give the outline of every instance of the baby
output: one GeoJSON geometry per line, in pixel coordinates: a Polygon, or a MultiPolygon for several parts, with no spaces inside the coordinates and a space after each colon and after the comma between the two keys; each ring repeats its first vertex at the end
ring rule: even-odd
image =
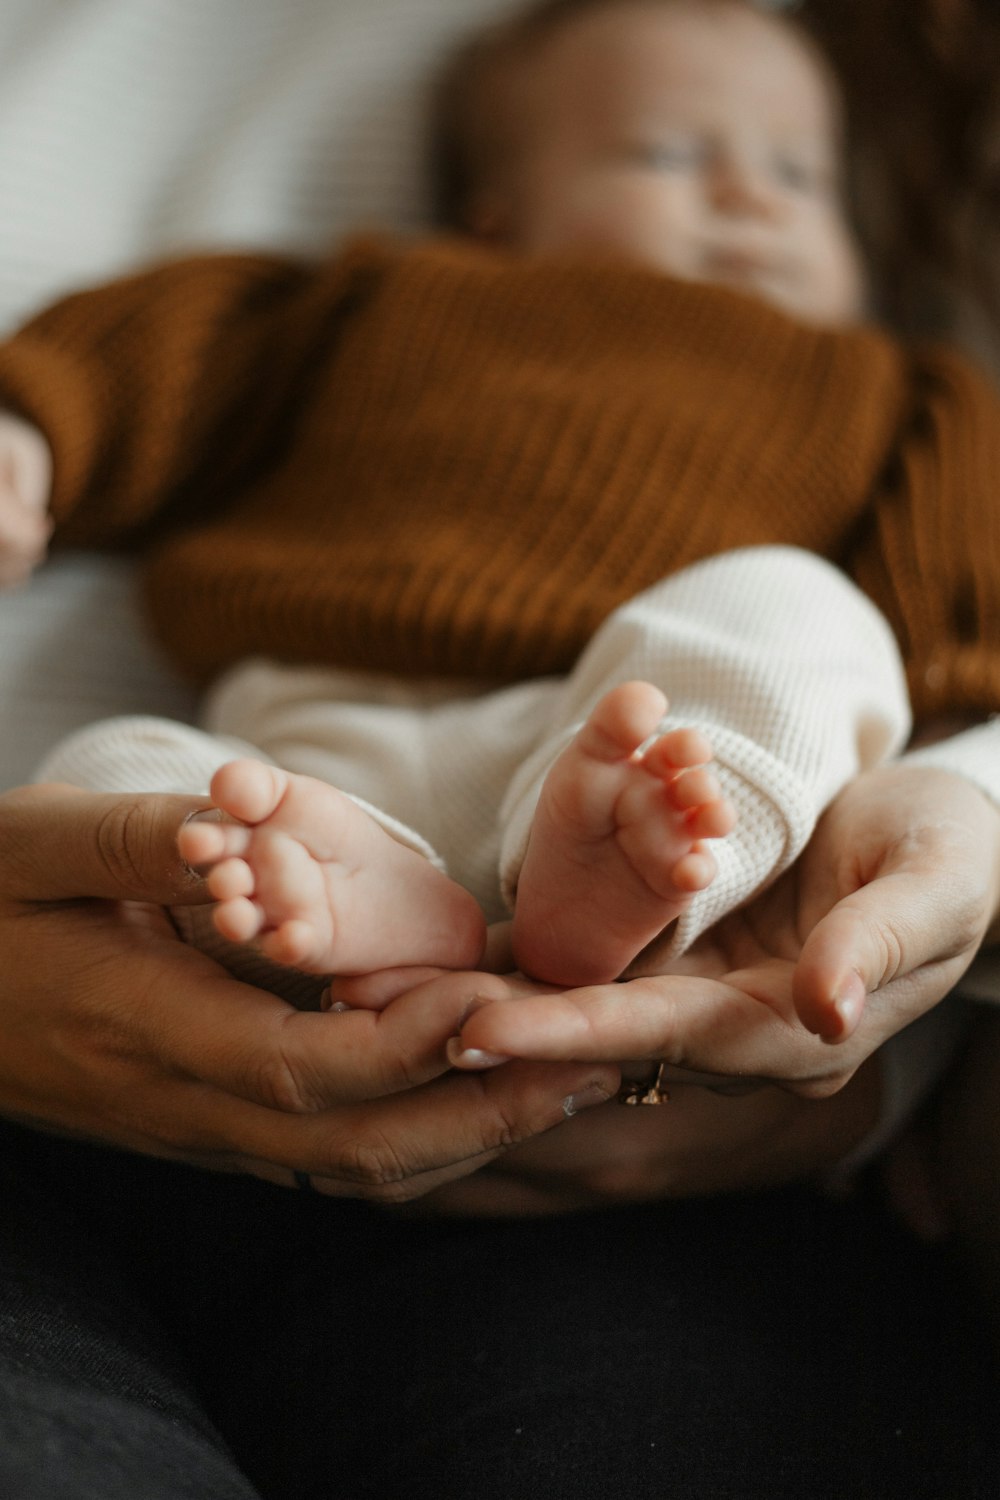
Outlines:
{"type": "MultiPolygon", "coordinates": [[[[851,776],[901,747],[910,722],[893,636],[872,605],[819,556],[845,560],[893,618],[923,684],[923,617],[941,670],[930,707],[954,706],[940,609],[887,573],[868,518],[922,379],[887,338],[862,327],[865,278],[843,203],[838,95],[821,57],[798,27],[739,0],[551,0],[474,42],[450,73],[439,102],[442,203],[459,238],[403,247],[363,241],[318,269],[270,257],[207,257],[173,264],[58,304],[0,350],[0,455],[0,539],[9,582],[43,555],[53,513],[67,540],[103,543],[170,530],[148,573],[153,618],[181,662],[217,682],[205,708],[212,735],[146,720],[97,725],[55,753],[42,772],[91,785],[198,786],[232,821],[191,823],[179,833],[185,858],[208,867],[218,933],[308,973],[348,975],[412,966],[474,967],[482,958],[497,863],[513,916],[514,955],[525,973],[563,986],[611,981],[668,928],[675,953],[793,861],[826,803],[851,776]]],[[[829,1036],[845,1024],[831,1001],[829,1036]]]]}

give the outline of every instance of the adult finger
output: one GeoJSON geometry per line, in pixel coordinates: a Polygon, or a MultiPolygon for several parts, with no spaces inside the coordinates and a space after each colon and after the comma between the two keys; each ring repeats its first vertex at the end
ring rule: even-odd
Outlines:
{"type": "Polygon", "coordinates": [[[815,1098],[825,1096],[843,1085],[873,1046],[860,1036],[854,1045],[833,1051],[799,1024],[791,999],[792,965],[783,960],[770,960],[718,980],[686,975],[644,977],[619,984],[582,988],[552,996],[530,997],[501,1005],[487,1003],[470,1014],[460,1033],[461,1047],[496,1058],[506,1056],[544,1060],[558,1059],[665,1062],[672,1068],[741,1081],[775,1082],[815,1098]]]}
{"type": "Polygon", "coordinates": [[[223,1091],[288,1114],[320,1113],[334,1105],[361,1102],[419,1087],[447,1070],[446,1041],[457,1032],[473,1004],[507,998],[510,984],[495,976],[466,973],[445,974],[404,994],[381,1010],[312,1013],[296,1011],[277,997],[233,979],[203,955],[166,939],[146,974],[143,1005],[150,1045],[157,1048],[161,1063],[223,1091]]]}
{"type": "Polygon", "coordinates": [[[306,1117],[282,1116],[208,1089],[188,1085],[184,1111],[179,1111],[176,1086],[162,1079],[149,1090],[140,1137],[134,1127],[126,1144],[224,1170],[244,1170],[291,1186],[295,1172],[308,1172],[321,1192],[336,1196],[362,1197],[387,1203],[406,1201],[474,1171],[513,1147],[564,1122],[569,1116],[606,1103],[618,1086],[617,1071],[606,1066],[513,1064],[488,1075],[452,1074],[427,1087],[386,1099],[306,1117]],[[179,1118],[186,1118],[188,1134],[165,1147],[179,1118]]]}
{"type": "Polygon", "coordinates": [[[793,998],[803,1026],[830,1042],[844,1042],[855,1032],[866,1004],[866,997],[920,973],[920,991],[927,997],[905,1021],[913,1020],[958,981],[982,937],[985,913],[976,891],[966,890],[960,881],[942,882],[919,870],[903,870],[881,876],[840,901],[808,934],[793,976],[793,998]]]}
{"type": "Polygon", "coordinates": [[[51,784],[17,789],[0,796],[0,895],[14,900],[42,902],[94,898],[174,904],[210,899],[202,881],[181,858],[176,847],[177,830],[186,819],[211,807],[207,798],[156,794],[95,794],[64,785],[51,784]]]}

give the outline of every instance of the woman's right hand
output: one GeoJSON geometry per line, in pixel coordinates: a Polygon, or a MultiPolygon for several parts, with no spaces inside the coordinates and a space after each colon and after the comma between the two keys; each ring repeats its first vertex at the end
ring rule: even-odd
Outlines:
{"type": "Polygon", "coordinates": [[[223,1170],[244,1171],[290,1185],[296,1172],[308,1172],[321,1192],[403,1202],[477,1168],[563,1120],[568,1112],[612,1097],[620,1079],[613,1064],[516,1063],[484,1075],[449,1072],[444,1048],[490,976],[455,976],[449,986],[418,986],[379,1012],[299,1013],[271,995],[235,980],[210,959],[179,941],[165,907],[207,899],[203,886],[176,854],[176,829],[206,801],[185,797],[92,794],[61,786],[40,786],[0,795],[0,947],[5,960],[0,985],[0,1113],[38,1127],[223,1170]]]}

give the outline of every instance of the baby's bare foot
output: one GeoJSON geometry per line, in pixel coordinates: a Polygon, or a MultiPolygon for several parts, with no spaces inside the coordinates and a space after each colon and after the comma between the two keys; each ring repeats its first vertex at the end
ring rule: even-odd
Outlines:
{"type": "Polygon", "coordinates": [[[734,826],[735,813],[704,763],[711,758],[711,746],[700,732],[681,728],[651,740],[667,708],[665,696],[651,684],[636,681],[616,687],[602,698],[572,743],[555,762],[544,782],[517,888],[513,933],[514,952],[522,972],[565,986],[603,983],[617,978],[637,954],[685,909],[693,894],[711,884],[716,862],[700,840],[724,836],[734,826]]]}
{"type": "Polygon", "coordinates": [[[275,961],[319,973],[359,974],[399,965],[432,965],[449,968],[474,968],[485,943],[485,921],[474,898],[415,851],[399,843],[348,796],[325,783],[250,760],[236,760],[220,768],[210,784],[213,802],[237,823],[188,822],[178,834],[180,853],[193,865],[211,865],[207,886],[218,902],[212,918],[221,935],[233,942],[257,941],[262,951],[275,961]]]}

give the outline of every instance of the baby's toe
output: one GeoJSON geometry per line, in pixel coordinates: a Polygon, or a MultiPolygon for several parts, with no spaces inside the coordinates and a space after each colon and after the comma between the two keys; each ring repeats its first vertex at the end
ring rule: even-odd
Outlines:
{"type": "Polygon", "coordinates": [[[667,788],[669,800],[672,806],[679,811],[685,812],[716,801],[721,797],[721,786],[715,774],[707,769],[699,768],[682,772],[670,781],[667,788]]]}
{"type": "Polygon", "coordinates": [[[249,831],[240,824],[200,821],[189,821],[180,828],[177,839],[178,848],[181,855],[188,863],[195,866],[213,864],[229,856],[244,854],[249,844],[249,831]]]}
{"type": "Polygon", "coordinates": [[[667,700],[661,691],[651,684],[639,681],[621,684],[604,695],[594,707],[580,733],[580,743],[585,752],[597,759],[612,761],[628,757],[654,733],[667,708],[667,700]]]}
{"type": "Polygon", "coordinates": [[[241,759],[226,763],[213,776],[210,788],[212,798],[216,805],[243,823],[257,824],[272,816],[281,802],[288,784],[288,775],[279,769],[251,759],[241,759]]]}
{"type": "Polygon", "coordinates": [[[270,958],[285,965],[300,965],[311,961],[317,949],[317,934],[312,924],[302,919],[290,919],[262,937],[260,943],[261,950],[270,958]]]}
{"type": "Polygon", "coordinates": [[[242,858],[229,858],[222,861],[211,870],[206,881],[209,891],[217,901],[227,901],[242,897],[252,896],[255,888],[255,879],[251,867],[242,858]]]}
{"type": "Polygon", "coordinates": [[[716,862],[710,853],[703,849],[694,849],[677,861],[671,873],[673,881],[679,890],[688,893],[694,893],[707,888],[712,882],[717,872],[716,862]]]}
{"type": "Polygon", "coordinates": [[[701,767],[712,760],[713,754],[711,743],[701,731],[686,726],[662,734],[653,742],[643,756],[642,764],[647,771],[664,779],[683,769],[701,767]]]}
{"type": "Polygon", "coordinates": [[[259,905],[246,897],[238,897],[220,903],[215,909],[213,915],[214,924],[220,935],[232,942],[241,943],[250,941],[257,936],[265,922],[265,914],[259,905]]]}
{"type": "Polygon", "coordinates": [[[737,821],[736,809],[728,799],[722,797],[707,802],[695,808],[689,815],[688,822],[689,830],[693,838],[723,838],[731,832],[737,821]]]}

